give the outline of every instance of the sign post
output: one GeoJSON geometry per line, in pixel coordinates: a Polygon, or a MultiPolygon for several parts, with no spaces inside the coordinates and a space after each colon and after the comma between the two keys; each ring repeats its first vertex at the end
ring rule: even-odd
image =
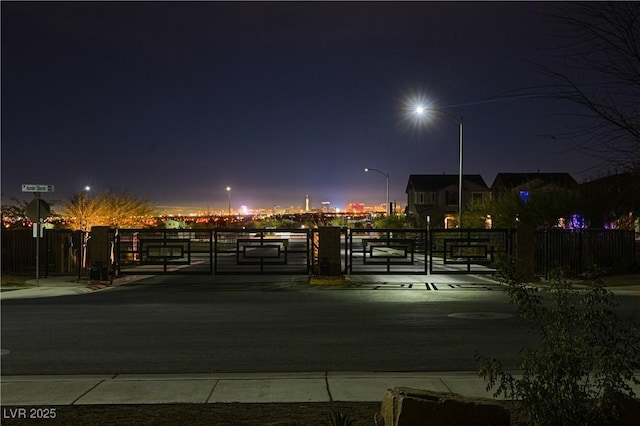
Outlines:
{"type": "Polygon", "coordinates": [[[42,232],[43,218],[50,216],[50,211],[48,203],[41,199],[41,192],[54,192],[54,185],[28,184],[22,184],[22,192],[32,192],[34,196],[34,200],[29,203],[26,208],[27,217],[33,222],[34,230],[34,235],[36,239],[36,254],[35,258],[36,264],[36,286],[39,286],[40,244],[40,240],[42,232]]]}

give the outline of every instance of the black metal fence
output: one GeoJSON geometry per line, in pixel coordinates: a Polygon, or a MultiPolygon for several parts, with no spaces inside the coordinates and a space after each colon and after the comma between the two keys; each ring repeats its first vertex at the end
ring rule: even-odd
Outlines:
{"type": "MultiPolygon", "coordinates": [[[[54,276],[79,276],[82,271],[84,250],[82,250],[83,232],[60,229],[45,229],[40,240],[39,265],[39,272],[41,277],[54,276]]],[[[36,250],[37,240],[33,235],[32,229],[2,229],[1,233],[2,237],[2,275],[30,275],[35,276],[36,270],[36,250]]]]}
{"type": "Polygon", "coordinates": [[[589,229],[577,230],[551,229],[552,230],[537,231],[534,242],[535,248],[535,275],[548,279],[554,269],[562,268],[570,276],[580,276],[589,266],[596,265],[606,268],[613,273],[627,273],[633,270],[636,259],[636,248],[635,235],[633,231],[614,230],[593,230],[589,229]]]}
{"type": "MultiPolygon", "coordinates": [[[[199,274],[306,274],[319,271],[317,230],[300,229],[211,230],[120,229],[112,231],[112,274],[127,274],[188,273],[199,274]]],[[[345,274],[379,273],[412,274],[437,273],[490,273],[495,271],[494,261],[499,253],[513,254],[515,249],[514,230],[372,229],[342,229],[340,242],[341,269],[345,274]]],[[[536,232],[534,240],[535,274],[548,279],[553,269],[562,268],[571,276],[581,275],[590,265],[598,265],[616,273],[630,273],[638,264],[638,245],[633,231],[605,230],[570,230],[553,229],[536,232]]],[[[86,276],[91,266],[84,263],[87,255],[82,231],[45,230],[40,242],[40,276],[86,276]]],[[[2,275],[35,275],[36,242],[31,229],[2,229],[2,275]]]]}

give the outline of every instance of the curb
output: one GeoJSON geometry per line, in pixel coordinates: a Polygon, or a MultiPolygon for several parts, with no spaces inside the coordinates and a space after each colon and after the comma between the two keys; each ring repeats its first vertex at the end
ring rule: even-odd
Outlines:
{"type": "Polygon", "coordinates": [[[322,277],[311,277],[309,281],[309,285],[349,285],[353,283],[350,279],[343,276],[324,276],[322,277]]]}
{"type": "Polygon", "coordinates": [[[91,283],[85,287],[91,290],[96,291],[101,290],[107,288],[114,287],[130,282],[132,282],[153,276],[151,275],[124,275],[126,276],[116,278],[112,280],[108,281],[102,281],[91,283]]]}

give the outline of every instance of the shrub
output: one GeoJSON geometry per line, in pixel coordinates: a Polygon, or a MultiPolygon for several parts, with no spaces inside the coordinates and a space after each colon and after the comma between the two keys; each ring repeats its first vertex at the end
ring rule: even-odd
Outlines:
{"type": "Polygon", "coordinates": [[[502,280],[513,303],[518,304],[520,316],[531,323],[533,329],[540,335],[539,347],[525,350],[519,365],[522,375],[520,379],[503,370],[501,363],[496,359],[478,355],[480,363],[479,375],[487,381],[487,390],[495,389],[494,396],[500,396],[517,401],[521,411],[532,425],[584,425],[614,422],[620,414],[620,408],[626,398],[635,396],[630,383],[640,383],[632,374],[640,365],[640,345],[635,321],[621,319],[615,312],[618,305],[612,293],[605,289],[601,279],[595,274],[588,275],[586,289],[578,291],[559,273],[555,274],[548,289],[542,290],[524,284],[518,276],[516,263],[507,263],[502,270],[502,280]]]}
{"type": "Polygon", "coordinates": [[[353,425],[353,420],[348,413],[341,412],[334,409],[331,409],[328,416],[329,420],[329,426],[349,426],[353,425]]]}

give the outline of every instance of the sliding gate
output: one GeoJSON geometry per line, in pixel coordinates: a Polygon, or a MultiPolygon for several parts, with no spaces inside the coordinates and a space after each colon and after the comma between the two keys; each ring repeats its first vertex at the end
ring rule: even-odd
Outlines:
{"type": "Polygon", "coordinates": [[[347,251],[347,273],[352,274],[422,274],[427,273],[425,242],[428,231],[416,229],[407,230],[399,229],[349,229],[346,243],[347,251]]]}
{"type": "Polygon", "coordinates": [[[492,274],[496,272],[496,262],[500,256],[505,255],[511,256],[515,254],[515,229],[434,229],[429,232],[429,246],[430,274],[481,274],[485,273],[492,274]]]}
{"type": "Polygon", "coordinates": [[[503,229],[379,229],[349,229],[346,245],[347,273],[358,274],[479,274],[496,272],[496,260],[501,254],[514,255],[514,242],[515,230],[503,229]]]}
{"type": "Polygon", "coordinates": [[[311,266],[311,233],[309,229],[273,229],[239,230],[214,230],[214,274],[308,274],[311,266]]]}
{"type": "Polygon", "coordinates": [[[213,274],[213,230],[146,229],[114,229],[111,236],[113,265],[116,275],[137,274],[213,274]]]}
{"type": "MultiPolygon", "coordinates": [[[[318,256],[318,230],[302,229],[259,229],[249,230],[227,229],[205,230],[133,229],[116,229],[111,234],[113,264],[115,275],[134,274],[297,274],[322,273],[323,265],[318,256]]],[[[344,229],[340,237],[340,269],[346,274],[462,274],[496,273],[495,262],[501,254],[513,255],[515,230],[499,229],[431,229],[344,229]]]]}

